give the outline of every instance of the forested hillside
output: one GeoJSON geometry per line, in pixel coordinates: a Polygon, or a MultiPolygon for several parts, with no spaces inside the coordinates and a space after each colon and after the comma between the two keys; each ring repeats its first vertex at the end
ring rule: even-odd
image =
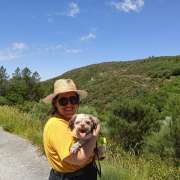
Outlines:
{"type": "Polygon", "coordinates": [[[133,61],[123,62],[124,61],[116,62],[109,62],[98,64],[91,65],[69,71],[60,76],[47,81],[43,82],[42,83],[45,95],[49,94],[52,90],[53,84],[56,79],[63,78],[72,78],[77,83],[80,88],[85,89],[89,92],[89,95],[86,102],[87,102],[94,106],[95,105],[101,111],[109,104],[113,101],[120,97],[136,97],[145,93],[155,91],[162,87],[163,85],[175,82],[180,74],[180,55],[175,57],[151,57],[146,59],[133,61]]]}

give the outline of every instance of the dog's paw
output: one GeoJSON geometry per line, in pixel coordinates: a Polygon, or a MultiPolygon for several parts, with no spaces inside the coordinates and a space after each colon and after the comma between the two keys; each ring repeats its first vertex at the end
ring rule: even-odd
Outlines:
{"type": "Polygon", "coordinates": [[[79,150],[75,148],[71,148],[70,151],[71,154],[74,154],[79,150]]]}
{"type": "Polygon", "coordinates": [[[79,148],[80,150],[81,144],[78,142],[77,142],[71,146],[70,151],[71,153],[75,153],[78,152],[79,148]]]}

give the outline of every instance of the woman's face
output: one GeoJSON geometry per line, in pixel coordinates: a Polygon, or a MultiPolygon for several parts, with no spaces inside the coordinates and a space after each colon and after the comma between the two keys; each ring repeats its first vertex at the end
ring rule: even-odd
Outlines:
{"type": "Polygon", "coordinates": [[[77,109],[79,105],[79,99],[76,93],[74,92],[69,92],[61,94],[56,98],[56,100],[55,105],[59,114],[63,116],[64,118],[68,120],[72,118],[71,117],[75,114],[77,109]]]}

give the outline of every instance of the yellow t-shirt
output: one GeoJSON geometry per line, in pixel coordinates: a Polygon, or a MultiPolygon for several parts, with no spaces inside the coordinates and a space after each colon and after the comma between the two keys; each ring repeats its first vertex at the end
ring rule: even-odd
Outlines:
{"type": "Polygon", "coordinates": [[[48,161],[54,170],[61,172],[73,172],[83,167],[81,167],[76,165],[68,164],[69,163],[63,161],[64,158],[70,155],[70,148],[71,146],[74,142],[73,135],[72,137],[71,131],[68,125],[68,121],[63,120],[56,117],[53,117],[49,119],[44,128],[43,136],[44,148],[46,155],[48,161]]]}

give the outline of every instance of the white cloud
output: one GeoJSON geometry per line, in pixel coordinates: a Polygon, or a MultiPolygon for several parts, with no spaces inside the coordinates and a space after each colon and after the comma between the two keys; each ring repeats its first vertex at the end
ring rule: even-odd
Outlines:
{"type": "Polygon", "coordinates": [[[21,55],[16,52],[14,52],[6,50],[1,50],[0,53],[0,61],[11,60],[21,57],[21,55]]]}
{"type": "Polygon", "coordinates": [[[59,53],[63,53],[74,54],[82,53],[83,51],[82,49],[74,48],[68,48],[64,46],[65,45],[59,43],[53,44],[46,44],[28,45],[22,42],[20,43],[14,42],[9,45],[9,47],[1,49],[0,50],[0,61],[12,60],[20,58],[25,56],[32,55],[51,54],[51,56],[54,52],[55,54],[59,53]]]}
{"type": "Polygon", "coordinates": [[[65,49],[66,53],[77,54],[82,52],[82,49],[66,49],[66,51],[65,49]]]}
{"type": "Polygon", "coordinates": [[[46,53],[44,52],[48,53],[52,53],[50,54],[55,53],[64,53],[73,54],[77,54],[83,52],[83,51],[82,49],[67,47],[62,44],[54,44],[48,45],[49,44],[45,45],[42,45],[35,49],[38,50],[38,53],[46,53]]]}
{"type": "Polygon", "coordinates": [[[11,60],[19,58],[25,55],[25,51],[28,49],[28,45],[22,42],[15,42],[13,43],[8,47],[0,50],[0,59],[1,61],[6,60],[11,60]]]}
{"type": "Polygon", "coordinates": [[[55,12],[46,14],[47,18],[47,21],[50,23],[54,22],[55,19],[54,18],[58,16],[63,16],[76,17],[80,12],[80,8],[78,4],[74,2],[72,2],[68,4],[68,7],[66,11],[60,12],[55,12]]]}
{"type": "Polygon", "coordinates": [[[23,50],[28,48],[27,44],[26,44],[22,42],[15,42],[13,43],[12,44],[12,49],[15,50],[23,50]]]}
{"type": "Polygon", "coordinates": [[[81,41],[85,41],[93,39],[96,39],[96,34],[92,33],[88,33],[90,34],[83,36],[79,39],[81,39],[81,41]]]}
{"type": "Polygon", "coordinates": [[[121,0],[117,2],[112,2],[111,5],[118,10],[121,11],[127,12],[134,11],[138,12],[144,5],[144,0],[121,0]]]}
{"type": "Polygon", "coordinates": [[[68,16],[73,17],[78,16],[76,15],[80,13],[80,9],[77,3],[71,2],[69,5],[69,9],[67,14],[68,16]]]}
{"type": "Polygon", "coordinates": [[[58,44],[53,47],[56,49],[60,49],[64,46],[62,44],[58,44]]]}
{"type": "Polygon", "coordinates": [[[47,51],[54,51],[59,50],[63,48],[63,45],[61,44],[58,44],[54,45],[49,45],[43,48],[41,48],[42,50],[45,49],[47,51]]]}

